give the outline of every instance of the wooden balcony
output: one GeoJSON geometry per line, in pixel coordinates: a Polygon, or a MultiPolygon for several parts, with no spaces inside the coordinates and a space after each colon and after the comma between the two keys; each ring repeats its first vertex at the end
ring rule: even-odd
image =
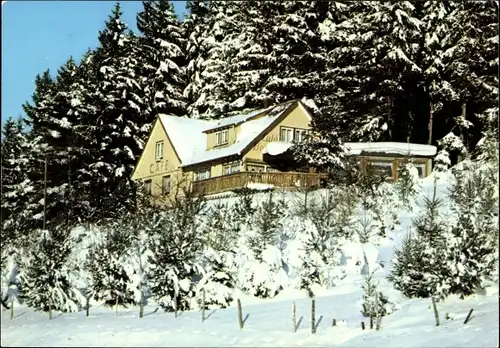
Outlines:
{"type": "Polygon", "coordinates": [[[311,173],[289,172],[239,172],[231,174],[193,182],[192,187],[194,193],[202,193],[206,195],[214,194],[233,190],[246,187],[247,184],[251,183],[268,184],[277,187],[320,187],[321,179],[327,177],[327,174],[311,173]]]}

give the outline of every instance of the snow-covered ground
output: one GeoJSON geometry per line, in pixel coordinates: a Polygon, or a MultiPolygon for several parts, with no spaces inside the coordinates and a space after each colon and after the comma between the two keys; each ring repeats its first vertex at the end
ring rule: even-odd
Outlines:
{"type": "MultiPolygon", "coordinates": [[[[361,276],[345,278],[341,285],[316,298],[316,334],[311,334],[311,301],[302,294],[292,291],[284,291],[272,300],[259,300],[242,297],[244,329],[239,328],[236,307],[206,312],[207,319],[202,324],[200,312],[185,312],[175,318],[174,314],[164,313],[152,304],[146,305],[144,318],[139,318],[138,308],[120,309],[116,317],[114,310],[101,307],[91,308],[90,317],[85,317],[85,312],[66,314],[55,314],[50,322],[46,313],[40,313],[24,307],[16,308],[14,320],[10,321],[8,311],[2,311],[2,329],[1,346],[250,346],[308,346],[373,347],[497,347],[499,338],[498,287],[492,285],[482,294],[478,294],[464,300],[452,297],[442,303],[438,303],[441,325],[436,327],[430,300],[421,299],[405,300],[399,297],[399,309],[383,319],[380,331],[370,330],[366,318],[361,317],[361,276]],[[296,302],[298,330],[292,333],[292,301],[296,302]],[[469,324],[463,324],[465,318],[471,308],[475,309],[469,324]],[[367,325],[367,329],[361,330],[361,320],[367,325]],[[332,319],[337,321],[337,327],[332,327],[332,319]],[[453,319],[445,319],[448,312],[453,319]]],[[[383,280],[380,288],[394,299],[400,296],[383,280]]]]}
{"type": "MultiPolygon", "coordinates": [[[[388,235],[386,242],[380,245],[364,244],[360,251],[360,244],[353,243],[344,246],[344,256],[348,259],[344,267],[348,270],[364,251],[375,279],[380,281],[379,288],[395,305],[395,311],[382,319],[380,331],[370,330],[368,320],[361,315],[363,277],[357,272],[350,272],[331,289],[315,289],[316,299],[316,334],[311,334],[311,301],[304,293],[297,290],[285,289],[272,299],[264,300],[241,294],[235,296],[241,300],[245,328],[239,329],[236,304],[226,309],[206,310],[207,319],[202,323],[200,311],[183,312],[176,318],[173,313],[165,313],[150,301],[145,308],[145,316],[140,319],[138,307],[120,308],[116,316],[114,310],[94,303],[87,318],[84,311],[73,313],[55,313],[50,321],[46,313],[35,312],[30,308],[17,305],[12,321],[9,310],[2,310],[1,337],[1,346],[288,346],[391,347],[498,347],[499,335],[499,309],[498,278],[478,293],[463,300],[454,295],[437,304],[440,318],[440,326],[436,326],[430,299],[406,299],[385,279],[390,270],[393,251],[407,231],[412,219],[417,215],[422,204],[422,199],[412,213],[402,212],[399,217],[401,225],[388,235]],[[292,332],[292,303],[296,303],[297,332],[292,332]],[[464,325],[464,321],[470,309],[474,309],[471,321],[464,325]],[[362,320],[366,325],[366,330],[361,329],[362,320]],[[338,325],[332,327],[333,318],[338,325]]],[[[438,196],[444,197],[451,182],[451,177],[442,177],[437,192],[438,196]]],[[[421,182],[424,195],[432,194],[433,176],[421,182]]],[[[277,193],[283,195],[286,200],[293,200],[297,193],[277,193]]],[[[269,197],[264,193],[257,193],[254,199],[259,200],[269,197]]],[[[234,202],[237,198],[225,198],[228,203],[234,202]]]]}

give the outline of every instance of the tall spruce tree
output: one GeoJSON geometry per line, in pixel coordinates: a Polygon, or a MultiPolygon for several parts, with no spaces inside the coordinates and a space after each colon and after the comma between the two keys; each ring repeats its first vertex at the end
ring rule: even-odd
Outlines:
{"type": "Polygon", "coordinates": [[[229,111],[229,102],[226,97],[230,88],[230,78],[228,74],[227,66],[235,53],[239,48],[238,36],[241,31],[241,23],[245,20],[241,9],[245,3],[234,1],[221,1],[218,0],[209,2],[209,17],[205,24],[207,29],[204,31],[202,45],[206,58],[202,60],[200,76],[202,80],[202,86],[199,90],[199,94],[195,101],[191,106],[191,113],[200,118],[217,118],[224,117],[229,111]]]}
{"type": "Polygon", "coordinates": [[[272,31],[275,39],[272,45],[271,71],[264,88],[274,102],[283,102],[291,99],[304,98],[313,98],[316,94],[320,85],[320,78],[318,73],[325,67],[324,46],[319,34],[319,24],[327,17],[329,2],[315,1],[311,2],[303,1],[295,2],[278,2],[270,6],[274,7],[275,15],[267,17],[273,22],[272,31]]]}
{"type": "Polygon", "coordinates": [[[7,245],[17,245],[22,234],[24,220],[20,218],[20,213],[24,208],[27,201],[26,195],[29,193],[30,181],[26,174],[27,164],[27,157],[29,149],[25,132],[23,128],[23,122],[21,118],[16,121],[12,118],[8,118],[3,127],[2,131],[1,156],[1,166],[2,170],[1,177],[1,198],[2,241],[7,245]]]}
{"type": "Polygon", "coordinates": [[[139,39],[139,49],[141,53],[142,74],[148,109],[151,116],[150,121],[154,120],[154,114],[165,113],[181,116],[185,114],[186,106],[183,95],[185,84],[184,68],[185,64],[185,40],[179,20],[175,14],[172,3],[168,0],[154,1],[143,1],[143,10],[137,14],[137,27],[143,35],[139,39]]]}
{"type": "Polygon", "coordinates": [[[103,29],[99,34],[100,45],[96,51],[93,64],[98,65],[96,89],[91,98],[96,106],[99,114],[90,116],[89,125],[93,126],[91,130],[92,141],[89,145],[93,155],[93,162],[87,166],[86,171],[91,174],[91,189],[96,193],[91,204],[102,213],[116,214],[123,209],[127,210],[134,205],[135,186],[131,179],[131,174],[142,149],[149,125],[147,121],[145,101],[137,75],[138,69],[138,57],[133,54],[136,40],[126,28],[126,24],[121,20],[122,11],[118,2],[103,29]]]}
{"type": "Polygon", "coordinates": [[[187,104],[187,114],[194,118],[199,118],[198,108],[192,106],[199,96],[200,91],[203,86],[203,80],[201,74],[204,61],[207,56],[207,49],[209,46],[205,40],[206,28],[209,18],[208,0],[187,1],[186,6],[189,12],[182,24],[183,35],[186,38],[184,51],[186,56],[185,74],[186,84],[183,94],[187,104]]]}

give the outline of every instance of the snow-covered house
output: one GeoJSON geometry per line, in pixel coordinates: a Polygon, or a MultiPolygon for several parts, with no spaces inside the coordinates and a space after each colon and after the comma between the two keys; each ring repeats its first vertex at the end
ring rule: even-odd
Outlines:
{"type": "MultiPolygon", "coordinates": [[[[315,169],[294,161],[291,148],[293,142],[300,141],[310,127],[311,115],[301,101],[295,100],[242,114],[217,120],[201,120],[160,114],[156,120],[133,174],[132,179],[143,181],[151,194],[175,195],[177,188],[184,186],[196,192],[202,192],[207,195],[262,184],[280,187],[319,186],[326,174],[315,173],[315,169]]],[[[380,148],[374,144],[353,144],[351,150],[363,167],[369,161],[383,169],[397,165],[397,158],[408,155],[408,144],[387,143],[380,148]],[[405,152],[401,150],[401,146],[406,146],[405,152]]],[[[413,151],[415,156],[426,155],[416,159],[417,165],[423,165],[421,172],[424,177],[430,173],[429,148],[426,153],[413,151]]],[[[419,144],[415,150],[421,149],[419,144]]]]}

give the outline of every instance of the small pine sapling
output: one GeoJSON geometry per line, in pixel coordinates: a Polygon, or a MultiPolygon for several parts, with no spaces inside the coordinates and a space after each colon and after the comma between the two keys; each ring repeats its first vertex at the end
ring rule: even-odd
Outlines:
{"type": "Polygon", "coordinates": [[[72,287],[65,269],[65,264],[71,251],[71,244],[65,229],[56,227],[50,231],[45,230],[40,232],[38,238],[34,240],[27,250],[23,251],[19,258],[20,279],[26,304],[34,309],[46,312],[55,311],[65,312],[78,311],[82,302],[82,297],[78,290],[72,287]]]}
{"type": "Polygon", "coordinates": [[[413,226],[415,230],[415,234],[405,239],[400,250],[395,251],[394,267],[388,278],[394,285],[396,289],[401,290],[406,297],[418,297],[427,298],[431,296],[446,297],[448,293],[447,280],[447,275],[449,271],[448,265],[448,261],[449,256],[447,242],[447,236],[449,232],[449,228],[440,215],[440,209],[442,205],[442,201],[436,197],[436,186],[433,195],[431,199],[425,197],[425,210],[422,215],[413,221],[413,226]]]}
{"type": "Polygon", "coordinates": [[[378,286],[377,282],[373,278],[373,273],[369,274],[366,274],[363,276],[364,280],[362,287],[363,293],[363,301],[362,308],[361,312],[363,316],[373,319],[380,318],[384,316],[388,315],[392,313],[393,309],[392,303],[390,303],[388,298],[381,292],[377,290],[378,286]]]}
{"type": "Polygon", "coordinates": [[[193,300],[196,296],[195,280],[203,273],[199,262],[200,256],[203,251],[203,240],[199,230],[198,215],[203,211],[205,203],[202,197],[196,196],[185,190],[184,195],[178,196],[172,204],[172,208],[165,213],[164,218],[159,221],[156,228],[156,232],[149,240],[150,255],[148,257],[149,268],[148,277],[153,297],[163,310],[177,312],[191,309],[193,300]]]}
{"type": "Polygon", "coordinates": [[[133,291],[130,290],[130,284],[131,280],[124,266],[124,261],[132,247],[130,237],[123,232],[117,224],[108,224],[102,227],[106,232],[104,240],[93,246],[85,265],[87,271],[90,279],[90,293],[94,300],[99,301],[103,301],[105,306],[111,307],[124,306],[135,303],[133,291]]]}
{"type": "Polygon", "coordinates": [[[406,208],[408,211],[412,211],[415,204],[415,197],[420,193],[419,178],[418,171],[414,164],[412,159],[408,158],[404,163],[400,164],[398,171],[398,178],[396,182],[396,189],[400,198],[402,206],[406,208]]]}

